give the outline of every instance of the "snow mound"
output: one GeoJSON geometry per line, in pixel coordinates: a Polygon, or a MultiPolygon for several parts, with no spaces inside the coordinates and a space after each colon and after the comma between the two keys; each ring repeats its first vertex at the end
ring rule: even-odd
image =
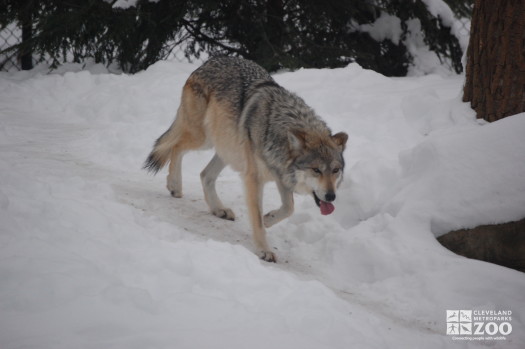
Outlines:
{"type": "Polygon", "coordinates": [[[438,236],[453,230],[473,227],[486,224],[495,224],[520,220],[525,216],[525,163],[522,158],[525,151],[525,143],[521,140],[525,131],[525,112],[476,129],[456,130],[432,136],[414,148],[401,154],[402,179],[407,185],[395,196],[387,209],[394,215],[402,214],[399,211],[413,212],[426,207],[432,226],[433,233],[438,236]]]}

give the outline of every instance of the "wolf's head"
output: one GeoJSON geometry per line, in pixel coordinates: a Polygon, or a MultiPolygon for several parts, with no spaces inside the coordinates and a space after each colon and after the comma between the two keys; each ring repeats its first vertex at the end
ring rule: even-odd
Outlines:
{"type": "Polygon", "coordinates": [[[332,213],[334,209],[332,202],[336,199],[336,190],[343,178],[344,163],[343,154],[348,137],[347,133],[341,132],[333,135],[317,132],[312,132],[301,130],[296,130],[289,133],[289,139],[290,149],[294,158],[293,167],[295,171],[296,185],[294,189],[297,193],[306,194],[311,194],[324,216],[332,213]]]}

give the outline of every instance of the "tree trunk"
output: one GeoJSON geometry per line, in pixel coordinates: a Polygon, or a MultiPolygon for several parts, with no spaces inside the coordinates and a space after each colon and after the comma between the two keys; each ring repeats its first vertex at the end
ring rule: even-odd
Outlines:
{"type": "Polygon", "coordinates": [[[478,118],[482,118],[490,122],[525,111],[525,0],[475,0],[471,26],[471,35],[467,55],[466,80],[464,89],[463,102],[471,102],[471,106],[476,112],[478,118]]]}
{"type": "Polygon", "coordinates": [[[21,1],[19,11],[19,21],[22,31],[22,45],[19,54],[20,61],[22,70],[29,70],[33,68],[32,41],[33,34],[32,29],[33,26],[32,21],[32,15],[34,4],[32,0],[24,0],[26,1],[21,1]]]}

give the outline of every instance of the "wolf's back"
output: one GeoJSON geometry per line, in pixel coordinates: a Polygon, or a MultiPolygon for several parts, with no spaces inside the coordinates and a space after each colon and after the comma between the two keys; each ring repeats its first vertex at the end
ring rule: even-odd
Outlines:
{"type": "Polygon", "coordinates": [[[228,103],[235,108],[234,112],[240,113],[249,97],[250,91],[254,84],[266,81],[273,81],[273,79],[266,70],[254,62],[236,57],[214,57],[209,60],[191,74],[189,79],[196,84],[195,88],[206,94],[213,93],[215,98],[219,101],[228,103]]]}

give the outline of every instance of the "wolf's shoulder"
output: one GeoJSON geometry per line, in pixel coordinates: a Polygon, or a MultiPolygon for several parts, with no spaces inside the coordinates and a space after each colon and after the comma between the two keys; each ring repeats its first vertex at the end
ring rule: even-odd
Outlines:
{"type": "Polygon", "coordinates": [[[270,74],[262,67],[253,61],[238,57],[222,56],[217,56],[211,58],[195,71],[195,73],[205,78],[213,78],[234,80],[238,79],[245,83],[249,83],[253,81],[268,80],[273,80],[270,74]]]}
{"type": "Polygon", "coordinates": [[[210,59],[193,72],[190,78],[194,85],[200,86],[199,90],[208,91],[213,94],[219,101],[228,103],[233,109],[235,113],[239,114],[243,109],[247,100],[251,94],[254,86],[262,82],[272,82],[274,81],[270,74],[262,67],[252,61],[236,57],[219,56],[210,59]]]}

